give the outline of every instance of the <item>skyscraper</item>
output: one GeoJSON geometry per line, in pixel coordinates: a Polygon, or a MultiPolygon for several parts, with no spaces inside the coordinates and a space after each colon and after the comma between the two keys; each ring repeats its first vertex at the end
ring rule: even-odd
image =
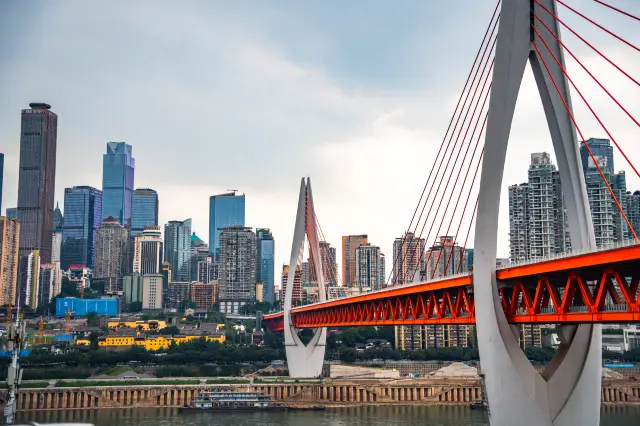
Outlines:
{"type": "Polygon", "coordinates": [[[38,296],[38,305],[45,305],[49,303],[53,297],[57,296],[61,291],[61,283],[62,273],[59,261],[58,263],[44,264],[40,266],[38,296]]]}
{"type": "Polygon", "coordinates": [[[52,246],[51,264],[59,263],[61,260],[62,236],[62,228],[64,219],[61,211],[59,207],[58,203],[56,203],[56,207],[53,213],[53,223],[52,246]]]}
{"type": "MultiPolygon", "coordinates": [[[[20,256],[29,256],[33,250],[38,250],[40,258],[43,263],[49,263],[51,259],[55,181],[57,134],[57,115],[50,110],[50,105],[43,103],[31,103],[29,109],[22,110],[19,174],[17,216],[20,225],[20,256]]],[[[21,284],[25,282],[22,274],[20,280],[21,284]]]]}
{"type": "Polygon", "coordinates": [[[4,160],[4,154],[0,152],[0,215],[2,215],[2,202],[3,182],[4,160]]]}
{"type": "Polygon", "coordinates": [[[142,293],[142,310],[149,312],[157,311],[163,308],[164,294],[163,276],[159,274],[146,274],[143,276],[142,293]]]}
{"type": "Polygon", "coordinates": [[[608,139],[598,139],[592,138],[580,143],[580,151],[595,235],[597,247],[600,247],[630,238],[630,233],[623,216],[617,206],[600,172],[601,171],[614,194],[624,211],[628,207],[627,202],[626,177],[624,172],[614,173],[613,148],[608,139]],[[587,146],[591,149],[592,157],[588,151],[587,146]]]}
{"type": "Polygon", "coordinates": [[[220,254],[218,286],[220,311],[224,313],[239,313],[243,305],[255,301],[256,273],[256,237],[251,228],[240,226],[225,227],[220,235],[220,254]]]}
{"type": "MultiPolygon", "coordinates": [[[[337,256],[335,248],[325,241],[320,241],[319,244],[322,266],[323,274],[326,287],[330,287],[337,286],[339,277],[338,276],[336,258],[337,256]]],[[[316,284],[318,283],[318,279],[314,262],[314,257],[310,256],[308,260],[310,267],[310,277],[311,283],[316,284]]]]}
{"type": "Polygon", "coordinates": [[[102,219],[113,217],[124,226],[129,226],[132,212],[132,197],[134,185],[134,180],[135,160],[132,156],[132,146],[122,142],[108,142],[106,152],[103,156],[103,175],[102,190],[103,194],[102,205],[102,219]]]}
{"type": "Polygon", "coordinates": [[[421,238],[417,239],[412,232],[407,232],[404,237],[400,237],[395,239],[393,246],[392,285],[416,282],[420,280],[421,275],[425,268],[425,260],[424,256],[425,246],[425,239],[421,238]]]}
{"type": "Polygon", "coordinates": [[[264,301],[271,303],[275,301],[274,285],[275,275],[274,277],[275,251],[275,244],[273,236],[269,229],[261,228],[256,229],[257,245],[257,256],[256,281],[263,283],[263,289],[264,301]]]}
{"type": "Polygon", "coordinates": [[[61,232],[64,218],[62,213],[60,209],[59,210],[59,205],[57,202],[53,214],[52,225],[54,232],[59,231],[61,232]]]}
{"type": "Polygon", "coordinates": [[[140,188],[133,190],[132,199],[131,222],[131,231],[130,233],[132,241],[135,236],[142,234],[146,226],[158,226],[159,201],[157,192],[155,190],[147,188],[140,188]]]}
{"type": "Polygon", "coordinates": [[[72,264],[81,265],[93,269],[94,263],[95,235],[101,221],[102,191],[88,186],[77,186],[72,188],[65,188],[64,206],[65,216],[62,233],[61,267],[65,270],[72,264]]]}
{"type": "Polygon", "coordinates": [[[358,247],[368,243],[368,237],[365,233],[361,235],[351,235],[342,237],[342,261],[343,275],[342,280],[344,286],[357,285],[357,271],[356,258],[355,254],[358,247]]]}
{"type": "Polygon", "coordinates": [[[0,215],[0,306],[4,306],[8,304],[16,305],[16,284],[18,279],[19,263],[19,249],[20,225],[16,219],[9,219],[0,215]]]}
{"type": "Polygon", "coordinates": [[[379,280],[379,276],[380,272],[379,268],[380,256],[380,247],[369,244],[365,244],[358,247],[355,252],[356,262],[356,281],[360,287],[367,287],[373,290],[377,290],[381,288],[381,284],[379,280]]]}
{"type": "Polygon", "coordinates": [[[386,274],[386,256],[382,253],[380,253],[379,265],[379,276],[378,280],[379,284],[379,288],[382,288],[386,286],[387,279],[386,274]]]}
{"type": "Polygon", "coordinates": [[[144,230],[142,235],[139,235],[134,238],[133,252],[134,250],[132,272],[143,275],[150,274],[160,274],[163,256],[163,244],[160,226],[147,226],[144,230]]]}
{"type": "Polygon", "coordinates": [[[183,221],[171,221],[166,224],[164,228],[164,240],[165,260],[171,265],[173,281],[187,282],[191,282],[191,219],[187,219],[183,221]]]}
{"type": "Polygon", "coordinates": [[[556,168],[551,162],[550,155],[544,152],[531,154],[531,162],[528,172],[528,182],[518,185],[509,186],[509,221],[510,255],[511,261],[516,261],[548,257],[552,255],[570,250],[570,240],[566,213],[564,205],[559,173],[556,168]]]}
{"type": "Polygon", "coordinates": [[[129,259],[128,253],[129,243],[129,239],[128,230],[124,227],[113,217],[109,217],[103,221],[96,233],[94,278],[98,280],[103,280],[105,284],[104,289],[104,293],[111,293],[118,292],[123,290],[122,278],[127,274],[129,259]]]}
{"type": "Polygon", "coordinates": [[[41,259],[38,250],[32,250],[20,260],[20,266],[19,275],[24,278],[20,290],[19,300],[20,306],[27,306],[35,310],[38,306],[39,275],[41,259]]]}
{"type": "Polygon", "coordinates": [[[200,262],[206,261],[210,257],[209,248],[208,244],[197,236],[194,231],[191,236],[191,251],[190,270],[191,268],[190,276],[192,281],[197,281],[202,282],[204,281],[199,281],[198,276],[199,266],[200,262]]]}
{"type": "Polygon", "coordinates": [[[637,190],[632,193],[627,192],[627,212],[628,218],[637,235],[640,235],[640,191],[637,190]]]}
{"type": "Polygon", "coordinates": [[[463,273],[468,271],[468,261],[465,250],[455,242],[454,237],[448,236],[440,236],[439,241],[430,248],[425,254],[426,270],[427,270],[426,279],[430,279],[453,275],[459,273],[463,273]]]}
{"type": "Polygon", "coordinates": [[[212,196],[210,198],[209,227],[209,236],[210,252],[217,262],[220,256],[220,235],[223,228],[235,226],[245,227],[245,195],[236,195],[236,190],[228,193],[212,196]]]}

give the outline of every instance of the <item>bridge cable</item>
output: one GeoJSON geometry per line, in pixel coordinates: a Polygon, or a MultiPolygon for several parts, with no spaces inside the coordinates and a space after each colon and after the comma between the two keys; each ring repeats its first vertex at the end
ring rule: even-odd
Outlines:
{"type": "MultiPolygon", "coordinates": [[[[604,86],[576,56],[564,43],[537,15],[534,15],[537,20],[542,24],[553,37],[556,40],[561,44],[563,48],[583,69],[593,80],[622,110],[639,128],[640,126],[640,122],[633,117],[625,107],[607,90],[604,86]]],[[[534,30],[538,33],[538,36],[544,41],[543,37],[539,34],[536,28],[534,26],[534,30]]]]}
{"type": "MultiPolygon", "coordinates": [[[[499,15],[498,10],[501,0],[498,0],[493,12],[491,19],[488,25],[481,43],[479,47],[475,58],[463,88],[461,92],[449,124],[439,148],[435,161],[437,161],[439,157],[450,129],[455,117],[474,70],[479,57],[495,18],[498,12],[498,17],[495,24],[499,21],[499,15]]],[[[391,277],[396,268],[399,255],[403,250],[406,237],[410,230],[423,198],[430,179],[433,167],[425,184],[421,195],[406,233],[402,237],[401,247],[393,263],[389,276],[386,281],[388,284],[391,280],[391,277]]],[[[496,28],[494,24],[494,31],[491,32],[492,36],[496,28]]]]}
{"type": "MultiPolygon", "coordinates": [[[[468,240],[471,230],[476,214],[479,198],[479,194],[478,194],[472,214],[469,224],[469,225],[463,246],[461,248],[461,254],[465,251],[467,246],[468,240]]],[[[462,267],[462,262],[460,262],[458,267],[458,271],[456,272],[460,273],[461,265],[462,267]]]]}
{"type": "Polygon", "coordinates": [[[639,178],[640,174],[622,148],[618,144],[598,115],[593,109],[591,105],[584,96],[559,60],[535,26],[534,25],[533,29],[543,43],[546,48],[562,71],[565,76],[581,98],[592,114],[617,148],[639,178]]]}
{"type": "Polygon", "coordinates": [[[599,24],[580,12],[565,3],[561,0],[555,0],[560,4],[571,11],[589,22],[625,44],[639,52],[640,52],[640,48],[639,48],[630,42],[623,38],[619,36],[610,30],[606,28],[599,24]]]}
{"type": "MultiPolygon", "coordinates": [[[[639,239],[630,223],[628,218],[613,191],[611,187],[594,156],[593,152],[586,142],[584,144],[588,151],[591,158],[616,205],[634,238],[634,239],[639,240],[639,239]]],[[[547,64],[535,40],[534,39],[533,44],[543,65],[555,88],[560,99],[562,100],[563,104],[582,140],[586,141],[579,126],[578,126],[574,116],[549,69],[547,64]]]]}
{"type": "Polygon", "coordinates": [[[613,10],[633,19],[640,21],[640,17],[634,16],[636,15],[631,14],[600,0],[594,0],[595,2],[613,10]]]}
{"type": "MultiPolygon", "coordinates": [[[[480,86],[480,81],[475,89],[472,97],[472,101],[475,105],[469,123],[467,123],[467,133],[474,119],[476,110],[482,98],[482,93],[487,83],[491,78],[491,72],[495,61],[491,59],[491,65],[488,70],[486,69],[489,61],[486,62],[483,69],[481,78],[485,79],[479,96],[476,100],[476,95],[480,86]]],[[[422,239],[423,233],[430,216],[437,197],[444,183],[445,175],[449,167],[451,156],[446,164],[442,175],[434,193],[434,198],[430,206],[426,217],[421,229],[418,240],[422,239]]],[[[444,190],[442,194],[434,217],[426,238],[430,239],[431,232],[444,198],[450,182],[450,177],[444,186],[444,190]]],[[[469,108],[465,114],[463,121],[453,146],[451,154],[456,147],[472,105],[470,104],[469,108]]],[[[424,253],[426,246],[430,242],[425,240],[425,244],[422,249],[414,270],[412,276],[414,276],[424,253]]],[[[456,166],[462,146],[461,145],[457,156],[451,170],[451,175],[456,166]]],[[[413,262],[418,246],[416,246],[412,252],[411,262],[413,262]]],[[[490,94],[490,90],[488,90],[485,99],[485,103],[490,94]]],[[[441,166],[439,164],[438,173],[441,166]]],[[[463,138],[462,144],[465,143],[463,138]]],[[[495,47],[495,39],[493,45],[495,47]]],[[[481,118],[478,115],[478,120],[481,118]]],[[[466,132],[465,137],[466,140],[466,132]]]]}
{"type": "Polygon", "coordinates": [[[561,25],[572,33],[588,46],[595,52],[628,78],[637,85],[640,86],[640,82],[639,82],[628,73],[610,59],[580,35],[557,16],[543,5],[537,0],[532,0],[537,4],[561,24],[561,25]]]}

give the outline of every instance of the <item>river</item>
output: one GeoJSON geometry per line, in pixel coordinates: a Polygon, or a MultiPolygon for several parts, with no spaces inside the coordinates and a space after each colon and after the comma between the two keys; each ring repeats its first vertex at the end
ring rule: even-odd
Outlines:
{"type": "MultiPolygon", "coordinates": [[[[232,413],[199,412],[195,413],[178,413],[177,409],[169,408],[107,409],[94,410],[40,411],[18,413],[17,418],[18,423],[39,422],[59,422],[63,421],[90,422],[97,426],[280,426],[390,426],[394,425],[411,426],[488,426],[487,413],[460,406],[363,406],[355,408],[338,408],[321,411],[244,413],[240,412],[232,413]]],[[[602,408],[601,426],[636,426],[640,424],[640,406],[619,406],[602,408]]]]}

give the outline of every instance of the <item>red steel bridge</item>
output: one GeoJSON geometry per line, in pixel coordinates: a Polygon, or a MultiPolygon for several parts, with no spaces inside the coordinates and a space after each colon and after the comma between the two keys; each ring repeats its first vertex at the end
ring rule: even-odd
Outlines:
{"type": "MultiPolygon", "coordinates": [[[[572,255],[497,270],[500,300],[509,323],[545,324],[566,323],[629,323],[640,322],[640,244],[631,244],[588,253],[572,255]]],[[[429,282],[390,287],[379,291],[297,307],[291,310],[292,326],[299,328],[399,325],[438,324],[475,324],[475,311],[473,289],[473,274],[467,273],[444,278],[429,282]]],[[[264,324],[271,332],[284,329],[283,312],[264,316],[264,324]]]]}

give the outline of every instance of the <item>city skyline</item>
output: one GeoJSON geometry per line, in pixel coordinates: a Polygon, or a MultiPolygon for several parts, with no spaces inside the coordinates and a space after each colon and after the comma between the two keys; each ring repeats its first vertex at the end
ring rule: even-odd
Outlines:
{"type": "MultiPolygon", "coordinates": [[[[94,26],[88,8],[80,3],[45,5],[35,12],[20,4],[10,6],[0,18],[2,31],[40,25],[45,19],[51,34],[31,33],[16,39],[9,52],[14,56],[0,85],[7,98],[0,108],[0,144],[5,155],[3,209],[16,206],[19,110],[34,100],[49,102],[61,118],[55,200],[61,202],[64,188],[82,184],[101,188],[101,155],[108,140],[125,140],[136,149],[136,187],[154,187],[163,201],[158,224],[192,216],[194,232],[208,236],[208,197],[234,187],[247,194],[246,226],[270,228],[277,240],[275,263],[287,263],[299,176],[310,175],[314,180],[316,208],[327,240],[340,251],[340,237],[365,231],[387,256],[387,267],[390,271],[393,239],[405,232],[420,191],[446,128],[443,118],[452,111],[474,48],[456,33],[481,32],[481,22],[468,16],[490,16],[491,5],[462,2],[442,10],[431,4],[405,3],[394,12],[403,22],[403,32],[386,27],[387,11],[378,4],[365,10],[347,6],[336,27],[336,34],[329,34],[322,28],[334,19],[331,2],[311,9],[291,5],[257,21],[228,5],[213,13],[210,8],[193,6],[178,9],[170,5],[151,11],[134,8],[126,15],[121,4],[102,5],[104,22],[94,26]],[[161,32],[162,23],[174,17],[194,23],[178,42],[194,46],[177,65],[165,52],[177,44],[161,32]],[[76,46],[79,31],[99,48],[77,63],[68,46],[76,46]],[[379,40],[378,30],[352,29],[348,22],[356,18],[390,31],[389,37],[370,46],[365,39],[379,40]],[[204,181],[202,171],[212,158],[232,158],[238,151],[255,153],[239,162],[218,161],[204,181]],[[446,60],[437,66],[426,60],[425,40],[429,40],[429,53],[446,55],[446,60]],[[156,39],[142,62],[136,55],[148,35],[156,39]],[[112,23],[118,23],[132,31],[125,45],[112,23]],[[294,39],[283,35],[298,28],[300,21],[309,25],[294,39]],[[211,52],[214,62],[200,63],[202,49],[211,52]],[[407,152],[420,159],[415,167],[406,167],[407,152]],[[433,35],[446,25],[449,38],[445,41],[433,35]],[[32,74],[44,65],[50,70],[38,80],[32,74]],[[257,77],[253,71],[257,66],[271,71],[257,77]],[[228,57],[227,67],[220,68],[217,57],[228,57]],[[264,120],[264,110],[283,112],[264,120]],[[250,99],[235,99],[241,87],[250,99]],[[289,155],[291,167],[276,166],[289,155]],[[249,22],[251,31],[241,34],[233,28],[245,28],[249,22]],[[150,68],[155,69],[155,79],[147,79],[150,68]],[[446,10],[463,10],[457,17],[446,10]],[[212,101],[211,93],[219,94],[219,101],[212,101]],[[368,167],[352,167],[356,160],[368,167]],[[157,86],[167,87],[165,93],[158,93],[157,86]],[[142,18],[152,12],[154,21],[142,18]],[[133,67],[119,67],[122,60],[133,67]],[[97,51],[118,52],[105,56],[97,51]],[[61,54],[70,61],[57,61],[61,54]],[[364,216],[361,209],[374,211],[364,216]]],[[[553,152],[531,73],[527,70],[516,112],[501,200],[499,256],[509,254],[507,185],[526,180],[528,158],[532,150],[553,152]]],[[[579,100],[574,98],[576,113],[586,136],[605,137],[579,100]]],[[[622,121],[615,136],[637,141],[638,131],[622,121]]],[[[613,21],[620,33],[633,42],[638,37],[624,21],[613,21]]],[[[637,69],[633,58],[613,49],[613,53],[625,69],[637,69]]],[[[613,42],[594,33],[594,42],[606,49],[613,42]]],[[[608,78],[622,103],[630,95],[619,91],[614,78],[608,78]]],[[[629,189],[640,188],[637,176],[627,175],[629,189]]],[[[594,70],[597,77],[613,76],[612,71],[606,68],[594,70]]],[[[618,169],[627,167],[616,151],[615,160],[618,169]]],[[[576,73],[578,82],[588,88],[587,78],[576,73]]],[[[638,150],[630,145],[628,154],[638,157],[638,150]]],[[[594,57],[577,50],[587,63],[594,57]]],[[[612,111],[605,110],[602,118],[608,122],[612,111]]],[[[585,14],[599,10],[585,5],[585,14]]],[[[604,103],[609,100],[598,97],[591,100],[604,103]]]]}

